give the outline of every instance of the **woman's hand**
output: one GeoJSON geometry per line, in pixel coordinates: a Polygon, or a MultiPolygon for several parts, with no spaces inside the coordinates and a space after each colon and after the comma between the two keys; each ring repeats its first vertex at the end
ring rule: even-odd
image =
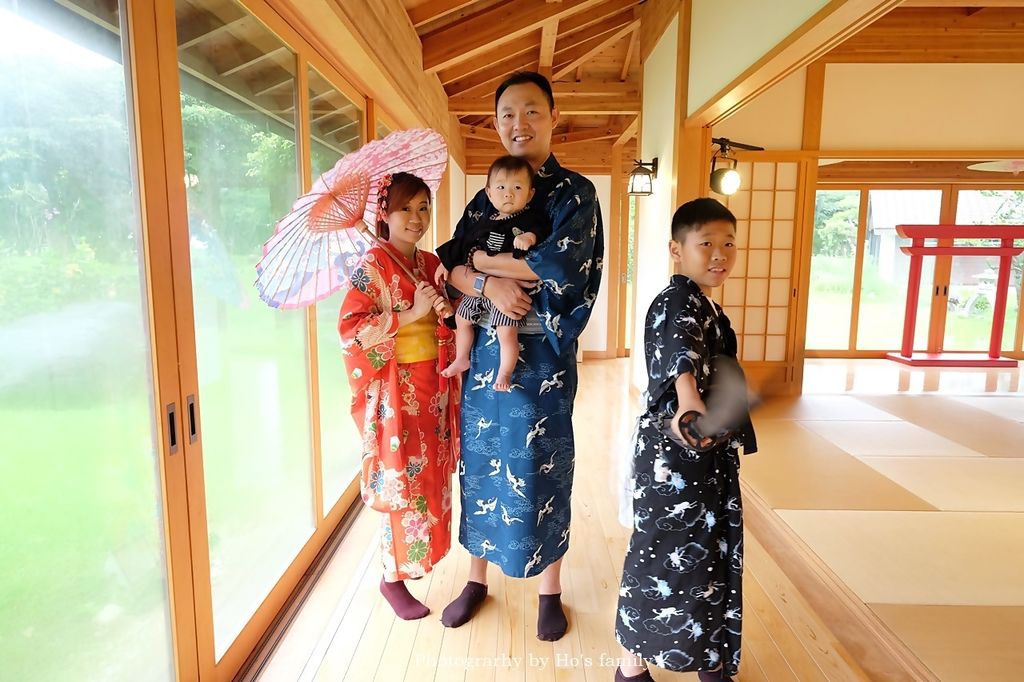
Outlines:
{"type": "Polygon", "coordinates": [[[438,317],[442,319],[452,316],[454,314],[454,310],[450,302],[439,294],[433,302],[433,308],[438,317]]]}
{"type": "Polygon", "coordinates": [[[514,320],[520,319],[529,312],[533,300],[523,291],[531,289],[535,286],[535,282],[491,276],[486,281],[483,294],[498,310],[514,320]]]}
{"type": "Polygon", "coordinates": [[[428,283],[424,281],[419,281],[416,286],[412,305],[409,309],[399,313],[399,326],[403,326],[419,320],[430,312],[434,308],[435,302],[439,299],[443,300],[434,288],[428,283]]]}

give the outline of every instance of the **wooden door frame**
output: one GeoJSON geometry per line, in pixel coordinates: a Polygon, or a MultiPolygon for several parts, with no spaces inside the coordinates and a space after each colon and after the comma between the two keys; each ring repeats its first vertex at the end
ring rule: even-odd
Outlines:
{"type": "MultiPolygon", "coordinates": [[[[312,495],[315,529],[219,661],[215,655],[202,439],[192,445],[183,439],[179,460],[183,465],[184,484],[172,491],[178,504],[187,499],[187,518],[183,521],[174,516],[172,539],[187,538],[190,559],[187,577],[191,579],[191,624],[185,615],[175,620],[175,651],[180,679],[227,681],[233,678],[263,637],[349,507],[358,499],[358,481],[355,477],[331,510],[323,509],[320,457],[316,324],[315,309],[309,308],[306,317],[311,440],[312,495]]],[[[133,3],[133,25],[141,27],[137,39],[150,36],[150,51],[145,53],[148,87],[135,102],[138,112],[162,147],[162,157],[147,156],[144,171],[162,173],[162,196],[158,185],[147,197],[147,214],[165,214],[160,237],[167,240],[169,255],[159,266],[170,270],[174,293],[161,293],[162,306],[172,307],[176,328],[171,342],[177,353],[177,379],[177,403],[184,406],[187,395],[200,396],[196,355],[186,190],[180,178],[185,176],[176,37],[175,2],[167,0],[146,11],[148,3],[133,3]]],[[[242,6],[295,53],[297,118],[295,132],[299,177],[304,189],[310,186],[308,67],[314,68],[365,112],[366,98],[359,94],[342,73],[320,55],[263,0],[242,0],[242,6]]],[[[178,552],[172,556],[176,613],[189,611],[178,602],[190,601],[183,595],[185,578],[180,576],[183,550],[172,546],[178,552]]]]}
{"type": "MultiPolygon", "coordinates": [[[[847,349],[805,350],[804,355],[811,358],[883,358],[886,351],[855,350],[858,321],[860,292],[857,286],[863,265],[863,234],[866,230],[866,212],[868,192],[877,189],[919,189],[940,190],[942,194],[939,222],[943,224],[955,224],[960,190],[1001,190],[1024,191],[1024,184],[1007,181],[995,181],[991,183],[964,182],[896,183],[866,179],[861,181],[840,183],[832,182],[819,182],[814,191],[845,190],[860,190],[861,198],[855,271],[855,283],[852,301],[850,339],[847,349]]],[[[927,352],[941,352],[944,346],[945,326],[948,310],[948,289],[933,291],[929,312],[929,323],[926,345],[927,352]]],[[[933,287],[948,287],[952,266],[952,256],[935,257],[933,268],[933,287]]],[[[1013,348],[1003,353],[1009,357],[1024,359],[1024,306],[1018,304],[1018,310],[1013,348]]],[[[813,236],[813,212],[810,229],[813,236]]],[[[943,246],[952,243],[945,239],[943,246]]]]}

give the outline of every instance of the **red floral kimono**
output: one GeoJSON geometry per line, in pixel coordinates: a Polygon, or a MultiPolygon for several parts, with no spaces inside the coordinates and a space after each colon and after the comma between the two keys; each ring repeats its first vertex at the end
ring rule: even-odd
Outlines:
{"type": "Polygon", "coordinates": [[[363,435],[360,492],[365,503],[383,514],[382,545],[385,579],[392,581],[423,576],[450,550],[452,475],[458,454],[458,384],[439,375],[454,357],[454,335],[450,329],[439,322],[433,312],[399,330],[398,313],[412,307],[415,284],[382,249],[405,261],[408,268],[430,283],[440,262],[435,255],[418,249],[412,262],[387,245],[372,248],[351,276],[351,286],[341,306],[339,327],[345,362],[352,391],[352,414],[363,435]]]}

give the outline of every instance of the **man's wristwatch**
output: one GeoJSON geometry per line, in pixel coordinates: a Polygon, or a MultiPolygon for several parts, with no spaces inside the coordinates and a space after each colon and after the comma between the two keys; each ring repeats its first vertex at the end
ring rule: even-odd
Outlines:
{"type": "Polygon", "coordinates": [[[479,296],[483,296],[483,291],[487,280],[489,276],[485,274],[481,273],[475,276],[473,283],[473,289],[479,296]]]}

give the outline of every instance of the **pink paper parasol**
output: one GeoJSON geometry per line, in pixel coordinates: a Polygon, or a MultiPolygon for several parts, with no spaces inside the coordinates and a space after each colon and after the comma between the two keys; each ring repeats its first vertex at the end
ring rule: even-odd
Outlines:
{"type": "Polygon", "coordinates": [[[439,133],[428,129],[412,129],[395,132],[380,140],[372,141],[345,157],[316,180],[311,191],[298,199],[288,214],[277,223],[273,235],[263,246],[263,257],[256,266],[257,274],[255,285],[262,300],[272,307],[287,309],[308,306],[347,286],[350,274],[365,253],[376,241],[375,233],[378,193],[381,177],[398,172],[407,172],[419,176],[435,193],[440,184],[448,156],[446,144],[439,133]]]}

